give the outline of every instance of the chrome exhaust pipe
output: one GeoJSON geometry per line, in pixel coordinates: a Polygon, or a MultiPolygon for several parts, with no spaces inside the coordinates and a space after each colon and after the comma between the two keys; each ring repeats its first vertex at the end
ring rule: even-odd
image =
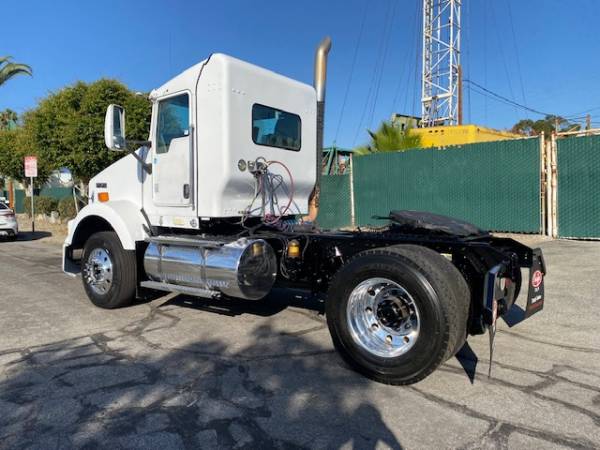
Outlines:
{"type": "Polygon", "coordinates": [[[314,75],[314,85],[317,95],[317,103],[324,103],[325,99],[328,54],[331,48],[331,37],[325,37],[318,46],[315,54],[314,75]]]}
{"type": "Polygon", "coordinates": [[[312,199],[309,206],[309,215],[312,220],[316,219],[317,210],[311,211],[311,205],[315,205],[312,209],[317,208],[320,191],[320,185],[322,169],[322,158],[324,141],[324,122],[327,66],[328,54],[331,49],[332,42],[330,37],[325,37],[318,46],[315,54],[314,75],[314,86],[317,98],[317,138],[316,149],[317,153],[316,164],[316,171],[317,171],[315,188],[312,195],[312,199]]]}

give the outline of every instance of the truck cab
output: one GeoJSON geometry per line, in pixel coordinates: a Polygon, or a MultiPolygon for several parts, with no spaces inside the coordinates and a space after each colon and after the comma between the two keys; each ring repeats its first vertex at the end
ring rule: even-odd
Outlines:
{"type": "MultiPolygon", "coordinates": [[[[247,166],[258,158],[279,161],[288,167],[294,167],[293,213],[302,215],[308,211],[308,199],[316,180],[316,99],[313,87],[217,52],[151,92],[152,118],[148,144],[136,151],[146,165],[146,170],[131,154],[96,175],[90,182],[90,205],[107,198],[107,207],[113,202],[127,202],[137,211],[143,210],[151,226],[198,230],[202,221],[241,216],[254,192],[254,180],[247,166]]],[[[284,203],[288,201],[287,193],[281,190],[278,200],[284,203]]],[[[287,177],[282,167],[273,168],[274,173],[287,177]]],[[[113,115],[123,114],[118,108],[113,108],[113,115]]]]}

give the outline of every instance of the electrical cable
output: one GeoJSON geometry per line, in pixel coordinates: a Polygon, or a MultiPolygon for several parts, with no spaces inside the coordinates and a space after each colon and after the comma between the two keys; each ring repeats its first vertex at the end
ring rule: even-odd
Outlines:
{"type": "Polygon", "coordinates": [[[419,6],[420,2],[416,2],[413,31],[414,39],[414,45],[409,45],[410,52],[408,60],[412,60],[414,51],[415,55],[416,65],[413,69],[412,74],[407,64],[407,73],[406,88],[402,110],[404,114],[408,114],[409,98],[412,90],[413,96],[416,86],[412,86],[411,81],[411,77],[418,69],[418,57],[419,49],[418,32],[422,23],[419,25],[422,21],[418,20],[422,11],[421,7],[419,6]]]}
{"type": "MultiPolygon", "coordinates": [[[[470,43],[471,21],[470,6],[471,2],[469,0],[466,4],[466,16],[467,20],[464,22],[466,26],[465,27],[466,42],[465,49],[467,77],[465,78],[470,78],[471,74],[470,67],[471,66],[470,61],[471,47],[470,43]]],[[[470,85],[467,85],[467,101],[468,123],[472,121],[471,106],[471,92],[470,85]]]]}
{"type": "Polygon", "coordinates": [[[600,106],[596,107],[594,107],[587,110],[574,113],[565,117],[566,118],[568,119],[569,117],[576,116],[583,114],[584,114],[595,111],[600,110],[600,106]]]}
{"type": "Polygon", "coordinates": [[[283,162],[275,160],[267,161],[264,157],[260,157],[255,160],[252,173],[255,179],[255,188],[253,197],[250,203],[243,211],[239,224],[247,231],[253,232],[244,224],[250,216],[254,217],[258,214],[261,218],[261,224],[272,226],[280,222],[281,218],[287,214],[289,214],[294,203],[295,189],[295,185],[293,176],[290,170],[283,162]],[[272,173],[269,168],[275,164],[279,165],[284,169],[288,176],[289,180],[289,189],[281,175],[272,173]],[[288,198],[287,204],[282,208],[279,203],[278,190],[283,190],[288,198]],[[255,208],[254,205],[260,196],[262,199],[261,204],[255,208]]]}
{"type": "MultiPolygon", "coordinates": [[[[294,180],[291,172],[285,164],[280,161],[276,160],[270,160],[267,165],[267,171],[270,166],[274,164],[279,164],[287,173],[289,178],[290,184],[290,191],[288,195],[288,202],[283,211],[279,208],[279,214],[274,222],[264,222],[267,224],[272,224],[278,222],[281,218],[283,216],[289,211],[292,204],[295,191],[294,180]]],[[[275,188],[271,191],[273,195],[275,192],[275,188]]],[[[280,186],[283,182],[283,178],[280,184],[280,186]]]]}
{"type": "Polygon", "coordinates": [[[386,21],[386,29],[384,32],[385,37],[384,40],[385,41],[384,48],[382,56],[382,61],[377,82],[374,99],[370,115],[369,123],[371,128],[373,127],[373,123],[374,115],[379,95],[381,84],[385,70],[391,32],[396,13],[398,2],[397,0],[392,0],[393,5],[391,14],[386,18],[390,19],[386,21]]]}
{"type": "Polygon", "coordinates": [[[419,49],[419,36],[423,35],[423,22],[418,20],[418,14],[417,18],[416,27],[417,33],[415,33],[415,42],[414,46],[415,52],[414,79],[413,90],[413,103],[411,113],[415,117],[419,115],[416,110],[416,103],[418,88],[419,59],[420,54],[419,49]]]}
{"type": "MultiPolygon", "coordinates": [[[[378,69],[385,36],[385,27],[382,31],[381,39],[379,43],[379,47],[375,61],[366,100],[363,105],[363,107],[360,119],[354,138],[353,142],[353,146],[355,145],[361,130],[370,101],[375,84],[376,76],[378,69]]],[[[389,14],[389,9],[391,5],[391,0],[388,0],[388,5],[386,19],[389,14]]]]}
{"type": "Polygon", "coordinates": [[[339,117],[335,135],[334,142],[337,141],[342,122],[349,93],[355,69],[357,58],[358,53],[362,39],[363,35],[364,27],[366,20],[369,2],[368,0],[365,0],[365,5],[362,17],[359,34],[357,41],[355,45],[354,53],[351,66],[350,74],[346,88],[339,117]]]}
{"type": "Polygon", "coordinates": [[[525,90],[523,80],[518,47],[517,42],[513,19],[512,12],[510,4],[510,0],[505,0],[507,7],[509,20],[513,43],[516,63],[517,73],[518,73],[521,91],[523,102],[526,106],[528,102],[526,99],[525,90]]]}
{"type": "MultiPolygon", "coordinates": [[[[391,113],[397,112],[397,108],[398,100],[400,93],[402,87],[406,88],[408,83],[408,78],[410,75],[409,64],[402,64],[401,69],[396,87],[394,90],[394,94],[391,107],[391,113]],[[405,74],[409,74],[408,75],[406,83],[404,81],[405,74]]],[[[411,46],[404,46],[405,51],[402,58],[399,60],[402,62],[408,61],[413,58],[410,57],[411,46]]],[[[416,5],[415,7],[413,19],[417,15],[418,11],[418,7],[416,5]]],[[[409,31],[408,35],[411,36],[417,31],[413,29],[409,31]]],[[[404,114],[407,112],[403,111],[401,112],[404,114]]],[[[413,26],[416,28],[416,25],[413,26]]]]}
{"type": "MultiPolygon", "coordinates": [[[[499,28],[498,23],[496,19],[496,15],[493,1],[488,4],[490,5],[491,15],[496,34],[498,41],[498,46],[500,51],[500,55],[508,84],[510,95],[514,103],[515,97],[512,85],[511,77],[508,68],[505,55],[499,28]]],[[[518,112],[515,106],[515,116],[518,121],[518,112]]]]}
{"type": "Polygon", "coordinates": [[[469,84],[499,100],[509,104],[512,106],[515,106],[531,112],[537,114],[546,116],[547,115],[554,115],[556,114],[541,111],[521,104],[501,95],[496,93],[473,81],[468,79],[462,81],[469,84]]]}

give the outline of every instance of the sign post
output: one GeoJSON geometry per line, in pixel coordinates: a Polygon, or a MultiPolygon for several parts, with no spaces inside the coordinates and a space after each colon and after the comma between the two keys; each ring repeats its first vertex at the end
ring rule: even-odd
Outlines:
{"type": "Polygon", "coordinates": [[[35,233],[34,208],[34,183],[33,179],[38,176],[37,171],[37,156],[26,156],[24,159],[25,176],[30,178],[31,194],[31,211],[32,229],[32,233],[35,233]]]}

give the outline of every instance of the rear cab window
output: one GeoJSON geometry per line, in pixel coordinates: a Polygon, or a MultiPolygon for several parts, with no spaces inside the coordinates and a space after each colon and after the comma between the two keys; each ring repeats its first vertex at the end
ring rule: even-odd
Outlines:
{"type": "Polygon", "coordinates": [[[255,144],[286,149],[286,150],[299,151],[301,147],[301,119],[299,115],[284,111],[264,105],[258,104],[254,104],[252,108],[252,139],[255,144]]]}

